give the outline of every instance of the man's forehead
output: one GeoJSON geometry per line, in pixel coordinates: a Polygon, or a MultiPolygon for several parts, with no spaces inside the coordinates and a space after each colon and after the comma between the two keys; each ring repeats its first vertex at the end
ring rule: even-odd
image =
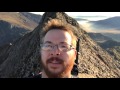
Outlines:
{"type": "Polygon", "coordinates": [[[52,31],[48,31],[45,36],[45,38],[48,37],[52,38],[53,37],[58,38],[56,37],[61,38],[63,38],[61,37],[66,38],[70,38],[71,36],[68,32],[60,30],[50,30],[52,31]]]}
{"type": "Polygon", "coordinates": [[[44,42],[49,41],[47,42],[59,43],[68,42],[66,43],[71,43],[72,40],[70,39],[72,39],[70,34],[68,32],[60,30],[50,30],[52,31],[48,31],[44,38],[44,42]]]}
{"type": "MultiPolygon", "coordinates": [[[[43,43],[54,44],[54,42],[52,41],[46,41],[43,43]]],[[[63,41],[61,42],[58,43],[60,44],[67,44],[69,42],[63,41]]]]}
{"type": "Polygon", "coordinates": [[[71,40],[67,38],[63,38],[65,39],[61,38],[60,39],[56,38],[58,39],[53,38],[55,39],[51,38],[46,38],[45,40],[44,38],[44,43],[59,44],[71,44],[71,40]]]}

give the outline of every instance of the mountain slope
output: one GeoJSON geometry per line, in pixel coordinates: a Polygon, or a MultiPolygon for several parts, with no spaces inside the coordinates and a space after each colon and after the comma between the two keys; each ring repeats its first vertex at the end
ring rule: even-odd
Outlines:
{"type": "Polygon", "coordinates": [[[40,15],[38,15],[26,12],[18,12],[23,15],[29,19],[37,23],[39,23],[41,19],[42,16],[40,15]]]}
{"type": "Polygon", "coordinates": [[[23,15],[19,13],[13,12],[0,12],[0,20],[2,20],[10,23],[14,25],[15,26],[21,27],[26,29],[33,30],[34,28],[34,26],[35,28],[38,24],[33,21],[29,20],[28,18],[23,15]]]}
{"type": "Polygon", "coordinates": [[[12,24],[5,21],[1,20],[0,21],[0,46],[10,43],[11,43],[19,38],[23,36],[31,30],[29,30],[24,28],[13,26],[15,25],[10,25],[12,24]]]}
{"type": "Polygon", "coordinates": [[[70,17],[66,14],[62,12],[46,12],[43,16],[37,28],[35,28],[35,30],[27,34],[15,42],[14,42],[12,46],[8,47],[8,49],[4,51],[2,48],[2,51],[7,52],[1,55],[0,56],[3,57],[4,57],[4,59],[0,66],[0,77],[3,78],[9,77],[10,78],[20,78],[29,77],[29,76],[33,71],[35,74],[37,73],[41,70],[39,50],[40,49],[40,45],[39,45],[41,40],[40,38],[40,34],[43,30],[45,24],[43,24],[47,22],[51,19],[59,19],[64,23],[68,23],[76,27],[77,27],[78,30],[74,31],[75,35],[80,38],[80,46],[79,65],[79,74],[91,75],[94,77],[103,78],[107,78],[120,77],[120,74],[119,63],[118,63],[104,50],[88,36],[88,35],[79,25],[76,20],[70,17]],[[6,53],[10,53],[7,55],[6,57],[6,53]]]}
{"type": "Polygon", "coordinates": [[[31,31],[39,24],[35,22],[34,21],[33,19],[35,18],[36,19],[38,18],[39,19],[39,17],[33,14],[31,14],[26,12],[26,13],[24,12],[25,15],[23,15],[23,13],[16,13],[16,12],[0,12],[0,46],[5,45],[5,44],[11,43],[19,38],[25,35],[27,33],[31,31]],[[25,15],[31,16],[32,15],[32,18],[29,19],[28,17],[26,17],[25,15]]]}

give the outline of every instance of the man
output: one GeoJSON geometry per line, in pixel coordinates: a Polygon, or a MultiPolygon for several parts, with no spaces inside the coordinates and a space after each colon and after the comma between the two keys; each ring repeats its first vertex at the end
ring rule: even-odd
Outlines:
{"type": "Polygon", "coordinates": [[[54,20],[51,20],[47,23],[46,23],[45,27],[41,33],[41,45],[40,43],[41,49],[40,53],[41,57],[41,61],[42,69],[41,77],[44,78],[73,78],[73,74],[72,76],[71,73],[73,66],[74,65],[77,53],[76,48],[76,44],[77,38],[73,33],[74,29],[77,29],[71,25],[63,23],[59,20],[52,19],[54,20]]]}

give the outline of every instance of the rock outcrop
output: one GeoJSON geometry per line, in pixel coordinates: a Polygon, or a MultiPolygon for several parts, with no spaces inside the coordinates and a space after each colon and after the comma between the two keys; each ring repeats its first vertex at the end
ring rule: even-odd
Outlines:
{"type": "Polygon", "coordinates": [[[43,24],[47,22],[51,19],[59,19],[63,21],[63,23],[68,23],[76,27],[77,27],[78,30],[73,32],[80,38],[80,46],[79,65],[79,76],[82,78],[87,76],[98,78],[116,78],[120,77],[120,73],[119,64],[103,49],[95,42],[91,39],[88,35],[81,27],[76,20],[70,17],[66,14],[63,12],[46,12],[42,17],[42,18],[38,26],[31,32],[27,34],[13,43],[11,46],[7,48],[7,51],[5,48],[5,52],[2,48],[2,51],[4,51],[4,54],[1,54],[0,57],[4,57],[4,59],[0,65],[0,77],[3,78],[22,78],[29,77],[29,76],[33,71],[36,75],[41,70],[40,63],[40,53],[39,55],[40,47],[40,33],[45,24],[43,24]],[[84,76],[81,76],[82,75],[84,76]]]}

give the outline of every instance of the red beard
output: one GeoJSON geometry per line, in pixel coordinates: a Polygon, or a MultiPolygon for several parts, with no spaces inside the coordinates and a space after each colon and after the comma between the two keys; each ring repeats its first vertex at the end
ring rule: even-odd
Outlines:
{"type": "Polygon", "coordinates": [[[43,64],[42,59],[41,61],[42,67],[44,71],[48,77],[49,78],[61,78],[67,76],[65,75],[69,73],[70,72],[71,72],[72,69],[74,64],[74,60],[71,59],[69,63],[68,64],[64,61],[66,60],[59,59],[58,57],[53,57],[51,58],[46,61],[46,65],[43,64]],[[62,71],[58,73],[54,73],[50,71],[47,65],[53,61],[54,60],[56,60],[57,63],[62,65],[63,67],[62,71]]]}

